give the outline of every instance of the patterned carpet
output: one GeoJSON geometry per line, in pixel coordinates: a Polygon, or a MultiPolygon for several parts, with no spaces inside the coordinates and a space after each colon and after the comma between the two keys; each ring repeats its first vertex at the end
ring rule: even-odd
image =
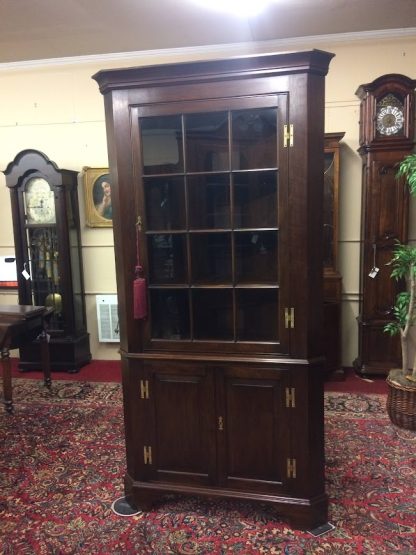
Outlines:
{"type": "Polygon", "coordinates": [[[318,538],[307,533],[293,530],[268,507],[247,503],[176,497],[169,498],[152,512],[131,517],[119,517],[111,511],[111,502],[123,495],[124,447],[120,384],[54,381],[51,393],[38,380],[14,379],[15,415],[10,417],[0,410],[0,552],[5,555],[134,554],[170,555],[235,554],[243,555],[274,554],[294,555],[307,554],[325,555],[388,554],[410,555],[416,553],[416,434],[391,426],[385,412],[385,395],[326,393],[326,470],[330,520],[336,529],[318,538]]]}

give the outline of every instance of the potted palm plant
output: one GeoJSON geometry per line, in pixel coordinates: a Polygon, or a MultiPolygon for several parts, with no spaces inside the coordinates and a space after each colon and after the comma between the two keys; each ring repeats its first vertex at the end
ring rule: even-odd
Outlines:
{"type": "MultiPolygon", "coordinates": [[[[412,362],[409,358],[410,352],[410,327],[416,323],[416,247],[411,245],[399,243],[395,247],[392,259],[390,263],[392,267],[391,278],[398,280],[406,280],[406,290],[401,292],[397,295],[393,311],[394,319],[384,326],[384,331],[392,335],[399,335],[401,344],[402,366],[398,369],[392,369],[389,373],[387,380],[388,388],[387,409],[390,418],[393,423],[403,428],[416,430],[416,349],[412,362]],[[409,362],[413,363],[409,369],[409,362]]],[[[409,154],[398,165],[397,178],[405,178],[412,196],[416,196],[416,154],[409,154]]]]}

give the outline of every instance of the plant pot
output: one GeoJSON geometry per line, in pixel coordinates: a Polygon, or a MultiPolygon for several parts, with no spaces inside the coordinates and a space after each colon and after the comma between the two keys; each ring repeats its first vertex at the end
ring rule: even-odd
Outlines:
{"type": "Polygon", "coordinates": [[[402,428],[414,431],[416,431],[416,387],[407,387],[394,382],[388,377],[386,381],[388,386],[387,406],[387,410],[392,423],[402,428]]]}

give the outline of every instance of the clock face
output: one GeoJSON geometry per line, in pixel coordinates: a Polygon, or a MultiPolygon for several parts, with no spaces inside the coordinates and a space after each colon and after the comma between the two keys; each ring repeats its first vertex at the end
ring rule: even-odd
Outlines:
{"type": "Polygon", "coordinates": [[[42,178],[37,177],[29,180],[26,186],[25,198],[27,221],[28,224],[47,224],[45,223],[52,224],[56,223],[55,205],[54,194],[46,180],[42,178]]]}
{"type": "Polygon", "coordinates": [[[404,118],[403,111],[400,107],[392,105],[386,105],[379,108],[377,112],[376,123],[377,130],[381,135],[388,136],[392,136],[398,134],[403,128],[404,122],[404,118]]]}

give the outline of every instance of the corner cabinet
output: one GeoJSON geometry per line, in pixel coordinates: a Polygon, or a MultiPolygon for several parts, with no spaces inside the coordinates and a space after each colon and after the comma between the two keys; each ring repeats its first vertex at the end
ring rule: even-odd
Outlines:
{"type": "MultiPolygon", "coordinates": [[[[18,282],[19,305],[51,306],[54,310],[49,322],[51,370],[76,372],[91,359],[88,334],[86,328],[86,319],[77,188],[77,171],[59,169],[44,153],[31,149],[20,152],[5,170],[6,184],[10,191],[18,282]]],[[[19,367],[23,370],[39,369],[41,357],[39,340],[35,340],[20,348],[19,367]]]]}
{"type": "Polygon", "coordinates": [[[113,218],[119,307],[127,456],[126,497],[134,505],[145,510],[168,492],[270,502],[297,527],[313,527],[327,520],[327,499],[324,487],[322,296],[322,253],[324,146],[324,80],[332,54],[315,51],[102,71],[94,76],[105,98],[108,146],[113,192],[113,218]],[[136,298],[132,290],[139,278],[143,293],[136,298]],[[134,319],[136,303],[140,303],[141,319],[134,319]]]}

